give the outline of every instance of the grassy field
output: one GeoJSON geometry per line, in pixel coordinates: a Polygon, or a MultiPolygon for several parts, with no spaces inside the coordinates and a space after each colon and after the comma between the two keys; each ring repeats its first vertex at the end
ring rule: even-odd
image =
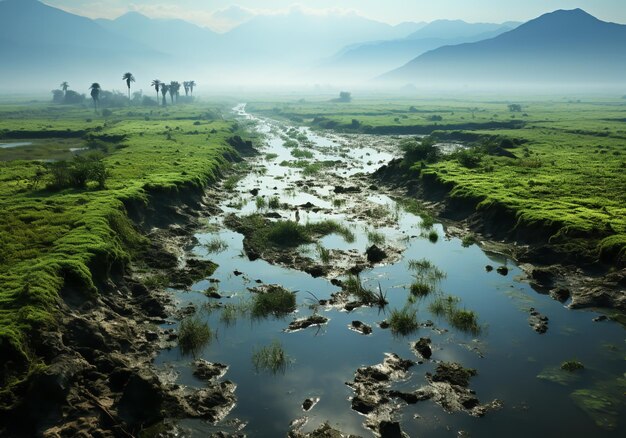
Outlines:
{"type": "Polygon", "coordinates": [[[284,118],[293,122],[345,132],[432,135],[442,141],[458,141],[476,147],[470,150],[476,152],[471,164],[454,154],[429,163],[413,163],[419,171],[451,187],[451,197],[475,200],[484,209],[497,206],[515,215],[520,225],[540,224],[553,232],[550,241],[570,248],[570,252],[582,251],[591,257],[600,257],[623,264],[626,260],[626,99],[582,100],[575,99],[510,101],[435,101],[406,99],[393,101],[357,100],[350,103],[312,102],[300,101],[275,103],[255,102],[249,105],[250,111],[284,118]],[[477,153],[487,145],[503,145],[514,157],[501,156],[497,153],[477,153]],[[522,108],[509,108],[510,104],[519,104],[522,108]]]}
{"type": "Polygon", "coordinates": [[[185,187],[203,187],[215,178],[220,167],[226,165],[225,153],[233,153],[227,141],[236,129],[235,122],[221,120],[219,108],[199,105],[149,109],[119,108],[106,118],[94,114],[93,110],[40,104],[0,106],[0,143],[29,140],[34,144],[30,146],[0,150],[0,304],[0,354],[4,368],[0,374],[0,386],[6,389],[40,365],[32,348],[40,331],[54,325],[59,291],[66,285],[78,286],[86,295],[98,293],[95,284],[114,270],[119,273],[145,239],[136,231],[126,213],[125,203],[146,204],[149,195],[154,193],[173,194],[185,187]],[[107,173],[104,187],[90,180],[84,187],[50,187],[52,180],[46,161],[72,157],[76,154],[69,148],[86,149],[79,154],[88,154],[95,150],[107,173]]]}

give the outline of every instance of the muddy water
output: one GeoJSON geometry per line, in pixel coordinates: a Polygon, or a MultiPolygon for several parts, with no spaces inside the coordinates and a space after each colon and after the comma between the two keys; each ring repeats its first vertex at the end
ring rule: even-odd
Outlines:
{"type": "MultiPolygon", "coordinates": [[[[591,311],[570,311],[562,304],[531,289],[517,265],[496,254],[485,253],[476,245],[464,248],[459,239],[446,237],[445,229],[437,223],[433,228],[439,237],[435,244],[425,237],[418,217],[403,210],[391,198],[370,189],[356,175],[361,172],[371,172],[395,155],[392,138],[320,135],[299,127],[297,131],[307,137],[316,160],[341,160],[344,164],[325,169],[316,176],[303,176],[300,170],[279,165],[283,160],[295,161],[283,140],[291,127],[249,116],[243,106],[237,108],[239,117],[256,122],[256,129],[267,137],[263,155],[249,160],[252,171],[219,203],[225,215],[210,219],[210,232],[197,234],[199,244],[188,253],[215,261],[220,266],[212,277],[194,285],[191,292],[171,290],[182,308],[191,303],[202,309],[208,302],[237,303],[250,299],[248,288],[264,284],[278,284],[297,293],[298,313],[283,319],[253,319],[242,317],[226,323],[219,309],[199,312],[216,334],[216,339],[199,355],[206,360],[230,365],[225,378],[237,383],[237,404],[225,421],[215,426],[198,420],[181,422],[182,436],[204,436],[215,430],[231,430],[254,437],[286,437],[292,421],[305,416],[309,419],[302,430],[309,431],[326,421],[347,434],[374,436],[364,425],[364,417],[351,409],[350,398],[354,392],[344,383],[353,380],[356,368],[382,362],[385,351],[418,361],[409,344],[422,337],[432,338],[433,359],[412,368],[407,379],[393,385],[408,392],[426,384],[425,373],[434,371],[437,361],[456,362],[479,371],[469,384],[483,404],[498,399],[504,406],[479,419],[462,412],[448,413],[431,400],[400,407],[393,416],[410,437],[501,436],[625,436],[623,388],[625,351],[623,329],[612,321],[592,322],[598,314],[591,311]],[[300,222],[336,219],[348,226],[356,235],[353,244],[334,234],[319,242],[328,250],[364,252],[368,244],[368,230],[385,234],[385,247],[401,249],[395,259],[362,272],[361,277],[367,287],[384,289],[390,305],[385,309],[363,307],[350,312],[322,307],[318,312],[330,319],[327,325],[291,333],[283,331],[292,319],[310,315],[311,292],[320,300],[339,290],[326,278],[313,278],[305,273],[259,260],[249,261],[243,251],[243,236],[227,229],[221,221],[228,212],[243,215],[258,211],[254,198],[248,191],[257,188],[266,199],[276,195],[291,208],[276,210],[285,218],[294,218],[295,206],[309,202],[322,209],[315,213],[300,209],[300,222]],[[396,336],[376,325],[388,316],[390,309],[405,307],[413,277],[407,262],[425,257],[448,275],[439,285],[441,292],[460,298],[460,306],[477,312],[482,331],[477,335],[462,333],[427,310],[432,297],[414,303],[420,322],[433,321],[435,327],[423,328],[408,336],[396,336]],[[279,340],[291,360],[283,374],[255,370],[251,357],[255,349],[279,340]],[[581,360],[586,369],[570,377],[568,385],[537,377],[569,359],[581,360]],[[550,319],[547,334],[538,334],[528,325],[528,308],[533,307],[550,319]],[[596,410],[575,404],[572,392],[593,390],[596,410]],[[364,336],[347,328],[354,319],[373,326],[373,334],[364,336]],[[364,190],[359,194],[337,195],[332,192],[336,184],[361,186],[364,190]],[[202,292],[215,284],[224,297],[220,300],[208,299],[202,292]],[[300,405],[307,397],[321,399],[310,412],[304,413],[300,405]],[[385,217],[370,218],[361,211],[380,205],[385,217]],[[509,266],[508,276],[486,271],[485,265],[509,266]],[[207,252],[207,244],[218,239],[226,243],[221,252],[207,252]],[[279,157],[268,161],[267,153],[275,154],[279,157]],[[304,179],[308,188],[295,185],[304,179]]],[[[202,386],[202,382],[192,376],[191,358],[183,356],[177,348],[162,352],[155,364],[183,385],[202,386]]],[[[313,258],[318,257],[311,246],[299,249],[313,258]]]]}

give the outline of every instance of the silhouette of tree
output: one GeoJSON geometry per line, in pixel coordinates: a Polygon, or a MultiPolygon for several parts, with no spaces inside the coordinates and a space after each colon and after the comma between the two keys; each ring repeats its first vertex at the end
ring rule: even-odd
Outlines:
{"type": "Polygon", "coordinates": [[[92,98],[94,102],[94,108],[97,113],[97,105],[98,103],[101,90],[101,87],[99,83],[93,83],[90,87],[91,93],[90,93],[92,98]]]}
{"type": "Polygon", "coordinates": [[[183,85],[185,91],[185,95],[187,96],[189,95],[189,91],[190,87],[189,86],[190,82],[189,81],[185,81],[184,80],[183,85]]]}
{"type": "Polygon", "coordinates": [[[189,81],[189,86],[192,97],[193,95],[193,91],[195,86],[197,85],[195,81],[191,80],[193,81],[189,81]]]}
{"type": "Polygon", "coordinates": [[[69,90],[69,86],[68,82],[65,81],[60,84],[60,88],[61,88],[65,96],[67,93],[68,88],[69,90]]]}
{"type": "Polygon", "coordinates": [[[166,98],[168,91],[170,91],[170,86],[164,83],[161,84],[162,101],[162,105],[165,106],[166,106],[167,103],[166,98]]]}
{"type": "Polygon", "coordinates": [[[157,103],[158,105],[160,86],[161,88],[162,83],[160,80],[156,79],[154,81],[153,79],[151,86],[153,86],[155,88],[157,96],[157,103]]]}
{"type": "Polygon", "coordinates": [[[135,82],[135,79],[132,73],[128,72],[124,74],[122,79],[127,82],[126,83],[128,88],[128,94],[129,102],[131,99],[131,82],[135,82]]]}
{"type": "Polygon", "coordinates": [[[180,83],[176,81],[172,81],[170,84],[169,90],[170,96],[172,103],[174,102],[174,96],[176,96],[176,100],[178,100],[179,92],[181,85],[180,83]]]}

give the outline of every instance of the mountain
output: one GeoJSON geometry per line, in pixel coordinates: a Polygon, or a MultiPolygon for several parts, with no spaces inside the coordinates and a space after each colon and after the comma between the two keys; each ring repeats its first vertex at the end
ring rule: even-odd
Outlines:
{"type": "Polygon", "coordinates": [[[319,15],[307,14],[297,9],[292,9],[288,14],[257,16],[222,36],[220,43],[223,55],[237,58],[233,62],[242,61],[279,66],[296,66],[313,65],[323,58],[327,58],[345,46],[373,39],[390,39],[408,35],[416,26],[404,24],[393,26],[365,18],[355,14],[337,14],[319,15]]]}
{"type": "Polygon", "coordinates": [[[624,73],[626,66],[626,26],[599,20],[580,9],[570,10],[560,10],[543,15],[495,38],[477,42],[443,47],[427,52],[401,67],[382,76],[381,80],[405,83],[493,83],[493,81],[527,83],[575,83],[624,82],[624,73]]]}
{"type": "Polygon", "coordinates": [[[109,32],[90,19],[72,14],[46,5],[36,0],[5,0],[0,3],[0,54],[3,60],[3,66],[0,70],[0,81],[4,82],[10,80],[12,84],[25,83],[32,87],[32,83],[37,83],[48,79],[58,84],[61,80],[72,80],[89,74],[93,81],[110,74],[115,66],[115,77],[121,77],[120,65],[131,71],[140,64],[146,65],[151,58],[158,56],[159,52],[109,32]]]}
{"type": "Polygon", "coordinates": [[[206,55],[207,50],[216,44],[219,35],[207,28],[200,27],[182,20],[161,20],[149,18],[137,12],[130,12],[113,20],[99,19],[95,21],[108,31],[117,35],[153,49],[172,55],[197,56],[206,55]]]}
{"type": "Polygon", "coordinates": [[[385,41],[376,41],[353,45],[345,48],[323,64],[319,70],[321,74],[325,74],[329,76],[348,74],[364,79],[374,77],[401,65],[428,51],[444,46],[478,41],[494,37],[513,29],[518,23],[492,24],[482,23],[472,24],[461,21],[436,20],[404,38],[385,41]]]}
{"type": "Polygon", "coordinates": [[[470,23],[460,20],[436,20],[421,28],[407,36],[407,39],[422,39],[433,38],[450,39],[465,38],[483,34],[489,34],[504,29],[512,30],[521,23],[513,22],[508,22],[500,24],[490,23],[470,23]]]}

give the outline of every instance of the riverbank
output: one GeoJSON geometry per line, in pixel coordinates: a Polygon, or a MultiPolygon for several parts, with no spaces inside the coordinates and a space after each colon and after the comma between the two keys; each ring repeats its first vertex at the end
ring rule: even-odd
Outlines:
{"type": "Polygon", "coordinates": [[[0,237],[2,248],[0,343],[3,366],[1,380],[2,429],[18,435],[48,434],[71,435],[73,431],[105,432],[111,436],[126,436],[163,415],[160,406],[140,415],[136,410],[133,389],[150,387],[165,402],[169,393],[170,411],[185,411],[176,401],[197,395],[173,393],[173,388],[164,388],[148,367],[155,352],[175,336],[154,329],[168,314],[166,309],[171,300],[163,293],[156,292],[165,270],[185,282],[210,274],[215,266],[197,262],[192,268],[181,265],[168,244],[175,237],[177,246],[189,236],[199,209],[205,209],[203,198],[206,186],[215,182],[238,154],[234,148],[251,146],[235,135],[236,123],[223,120],[217,108],[189,107],[130,111],[118,110],[104,120],[88,110],[62,108],[9,108],[2,113],[3,124],[12,128],[2,131],[3,138],[34,138],[30,147],[38,160],[37,140],[60,144],[69,137],[80,143],[80,153],[67,152],[70,159],[65,166],[23,159],[29,152],[22,150],[17,161],[9,153],[0,156],[2,172],[2,203],[0,207],[0,237]],[[104,169],[103,184],[87,180],[86,184],[59,186],[59,171],[73,175],[83,162],[96,163],[93,168],[104,169]]]}

